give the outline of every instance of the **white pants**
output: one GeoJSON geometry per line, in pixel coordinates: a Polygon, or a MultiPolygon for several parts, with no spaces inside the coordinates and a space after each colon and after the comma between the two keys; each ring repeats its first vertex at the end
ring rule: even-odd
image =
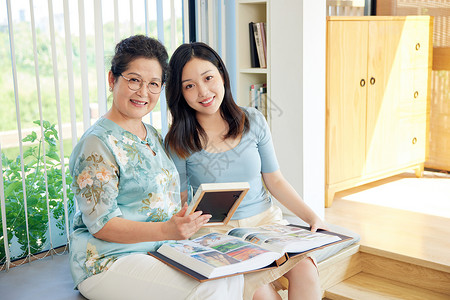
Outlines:
{"type": "Polygon", "coordinates": [[[156,299],[187,299],[192,300],[215,299],[222,299],[226,300],[243,298],[244,279],[242,275],[233,276],[220,279],[212,280],[201,283],[148,255],[142,254],[134,254],[119,259],[106,271],[88,278],[79,284],[78,288],[82,295],[89,299],[127,300],[156,299]]]}

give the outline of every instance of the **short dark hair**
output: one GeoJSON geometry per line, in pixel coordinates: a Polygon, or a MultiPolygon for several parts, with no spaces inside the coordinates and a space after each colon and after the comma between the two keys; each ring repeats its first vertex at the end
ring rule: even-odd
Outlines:
{"type": "Polygon", "coordinates": [[[192,153],[202,150],[202,141],[207,142],[207,137],[205,131],[197,121],[195,110],[188,105],[182,93],[182,72],[185,65],[193,58],[197,58],[211,62],[217,68],[223,79],[225,91],[224,98],[220,107],[220,111],[222,118],[229,124],[229,129],[224,138],[235,137],[249,129],[249,123],[248,118],[245,113],[235,102],[232,96],[229,75],[224,63],[220,57],[211,47],[204,43],[198,42],[181,44],[173,54],[169,63],[169,73],[166,92],[167,104],[172,116],[172,123],[165,140],[166,147],[179,156],[183,158],[187,157],[192,153]]]}
{"type": "Polygon", "coordinates": [[[156,39],[142,35],[134,35],[120,41],[115,48],[115,53],[111,61],[111,69],[110,69],[116,80],[122,73],[127,70],[130,63],[136,59],[140,58],[155,59],[160,63],[162,70],[162,82],[165,83],[168,66],[168,55],[164,46],[156,39]]]}

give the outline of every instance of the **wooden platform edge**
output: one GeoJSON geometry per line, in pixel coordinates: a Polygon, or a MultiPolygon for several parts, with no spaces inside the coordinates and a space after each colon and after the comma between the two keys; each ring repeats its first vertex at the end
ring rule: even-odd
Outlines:
{"type": "Polygon", "coordinates": [[[365,253],[374,255],[387,258],[404,263],[408,263],[426,268],[447,273],[450,273],[450,266],[448,265],[440,264],[413,257],[403,255],[370,247],[364,245],[360,245],[359,251],[365,253]]]}
{"type": "Polygon", "coordinates": [[[324,299],[340,300],[345,299],[407,299],[415,300],[422,299],[450,299],[450,272],[433,269],[428,264],[419,265],[417,259],[410,261],[403,256],[359,245],[354,245],[319,264],[319,273],[324,299]]]}
{"type": "Polygon", "coordinates": [[[334,300],[341,299],[403,299],[416,300],[423,299],[444,300],[448,299],[448,295],[443,294],[435,291],[429,290],[409,284],[398,282],[392,280],[369,274],[364,272],[361,272],[356,275],[328,289],[325,294],[325,299],[330,299],[334,300]]]}
{"type": "Polygon", "coordinates": [[[377,255],[367,253],[360,251],[360,257],[362,265],[362,272],[398,282],[421,288],[450,296],[450,273],[433,269],[415,264],[377,255]]]}
{"type": "Polygon", "coordinates": [[[360,272],[362,267],[359,250],[360,244],[354,244],[342,250],[336,254],[329,258],[319,263],[318,264],[318,268],[320,281],[321,285],[321,289],[323,293],[329,288],[351,277],[360,272]]]}

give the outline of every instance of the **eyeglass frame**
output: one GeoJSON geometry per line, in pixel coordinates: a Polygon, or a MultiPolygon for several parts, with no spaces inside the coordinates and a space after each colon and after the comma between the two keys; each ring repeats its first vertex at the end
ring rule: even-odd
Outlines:
{"type": "Polygon", "coordinates": [[[147,82],[147,89],[150,93],[155,94],[160,94],[163,90],[165,85],[162,81],[161,83],[161,87],[159,92],[154,92],[150,89],[149,85],[151,82],[143,80],[144,79],[140,78],[142,80],[140,85],[138,89],[134,89],[130,87],[130,82],[132,78],[128,78],[123,75],[124,74],[118,74],[126,80],[128,81],[128,85],[127,83],[129,89],[134,91],[138,91],[141,89],[144,84],[144,82],[147,82]]]}

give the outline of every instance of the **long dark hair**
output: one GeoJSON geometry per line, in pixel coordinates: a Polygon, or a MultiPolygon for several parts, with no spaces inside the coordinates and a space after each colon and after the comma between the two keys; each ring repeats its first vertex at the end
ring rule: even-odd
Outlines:
{"type": "Polygon", "coordinates": [[[153,38],[142,35],[134,35],[120,41],[115,48],[115,53],[111,61],[111,71],[114,76],[115,80],[125,71],[127,70],[130,63],[138,58],[156,59],[160,63],[162,70],[162,84],[165,81],[168,68],[168,55],[164,46],[157,40],[153,38]]]}
{"type": "Polygon", "coordinates": [[[172,116],[172,124],[166,136],[165,141],[166,148],[182,158],[187,158],[190,154],[203,150],[202,141],[207,142],[207,138],[206,133],[196,119],[196,111],[188,105],[182,93],[182,72],[185,65],[193,58],[197,58],[211,62],[217,68],[223,79],[225,91],[224,98],[220,107],[220,112],[222,117],[228,124],[229,129],[224,138],[235,138],[240,134],[246,132],[249,128],[249,123],[248,118],[244,112],[235,102],[232,96],[229,76],[224,63],[218,54],[210,47],[206,43],[197,42],[180,45],[173,54],[169,63],[169,74],[167,82],[166,97],[169,110],[172,116]]]}

